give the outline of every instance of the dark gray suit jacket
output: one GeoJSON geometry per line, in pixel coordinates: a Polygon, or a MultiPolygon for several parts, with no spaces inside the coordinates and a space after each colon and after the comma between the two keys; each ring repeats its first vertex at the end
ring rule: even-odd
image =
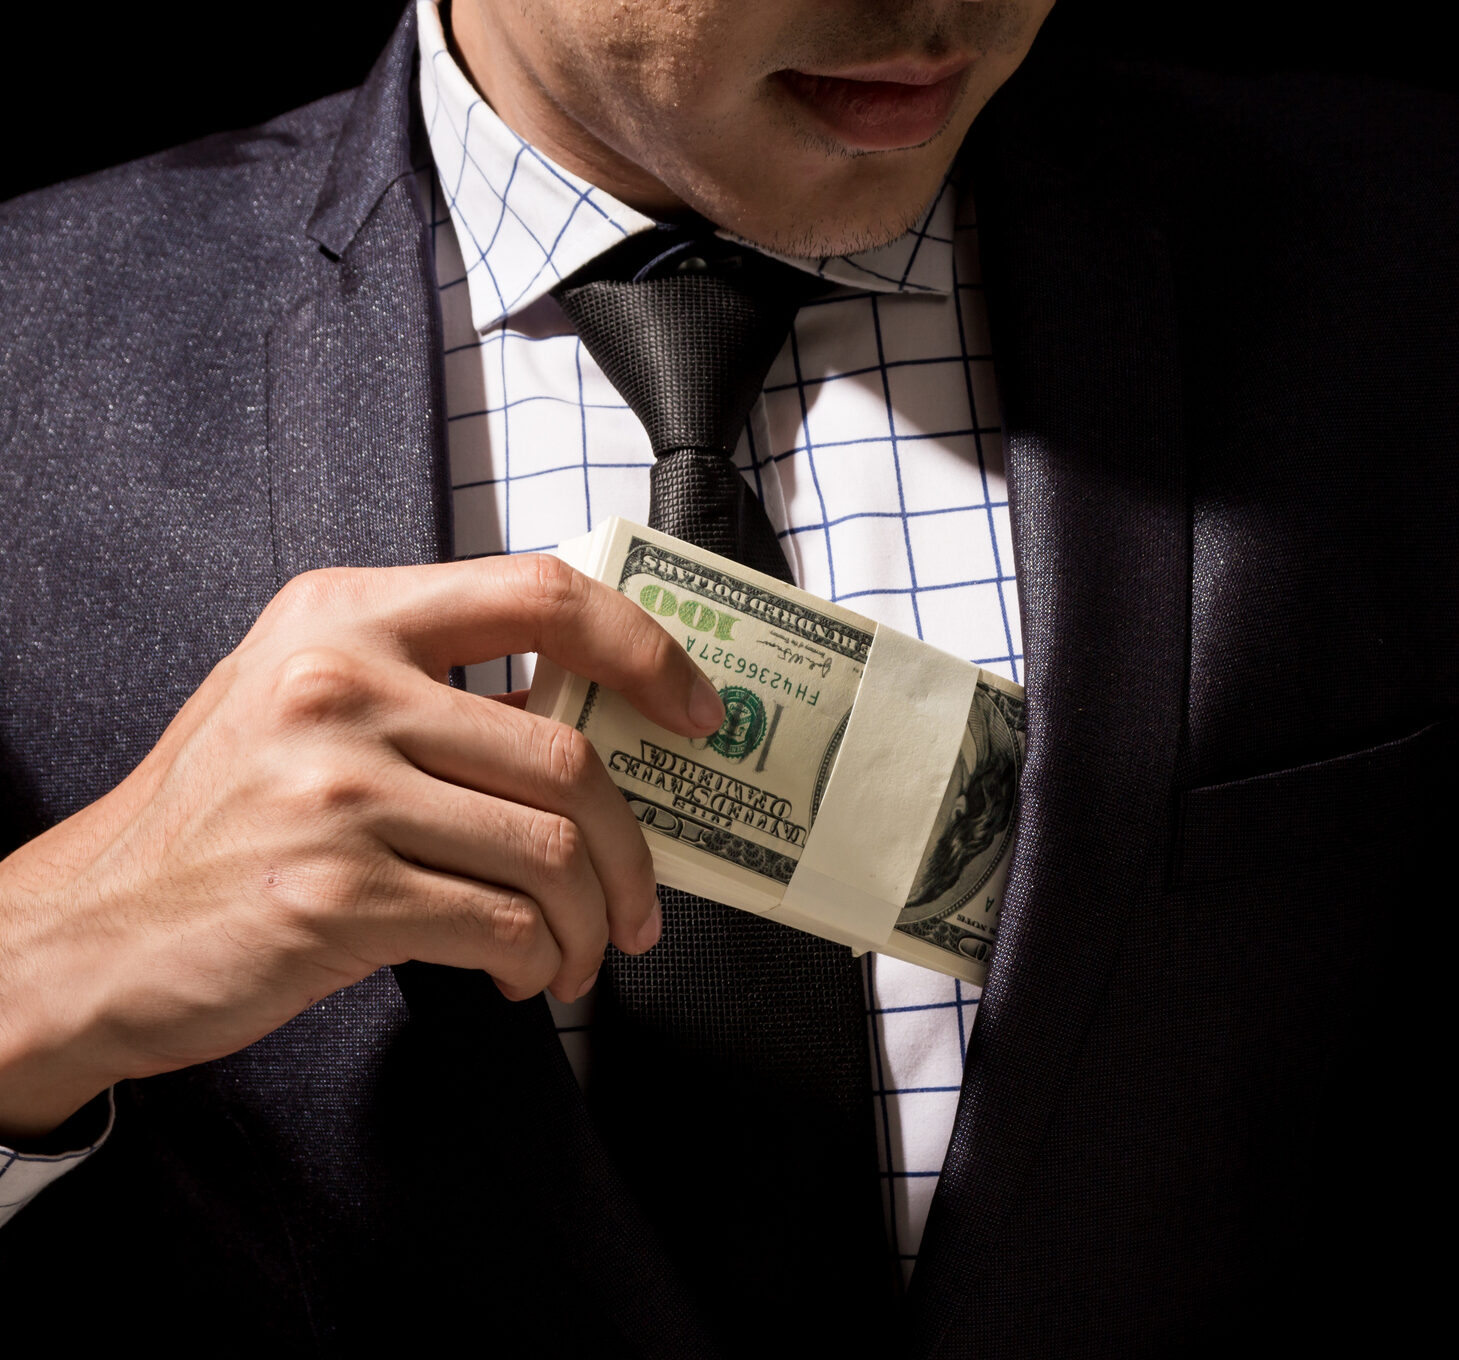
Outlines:
{"type": "MultiPolygon", "coordinates": [[[[1220,1350],[1248,1339],[1398,1339],[1422,1296],[1405,1206],[1440,1174],[1414,1058],[1432,1065],[1440,1034],[1427,1012],[1438,819],[1455,684],[1456,117],[1443,97],[1316,79],[1243,83],[1034,55],[974,127],[973,164],[1000,381],[1029,684],[1029,747],[1018,840],[996,958],[974,1032],[956,1126],[902,1325],[908,1355],[1152,1355],[1220,1350]]],[[[447,547],[439,327],[426,232],[410,176],[414,31],[409,14],[365,86],[276,120],[17,201],[0,209],[0,756],[7,844],[15,844],[112,788],[284,581],[311,566],[432,561],[447,547]]],[[[689,1300],[597,1141],[541,1004],[495,1007],[478,1046],[490,1083],[438,1084],[388,972],[323,1003],[232,1059],[121,1088],[113,1142],[0,1232],[0,1289],[67,1335],[135,1334],[177,1350],[207,1331],[212,1349],[338,1350],[408,1334],[508,1354],[710,1354],[717,1323],[689,1300]]]]}

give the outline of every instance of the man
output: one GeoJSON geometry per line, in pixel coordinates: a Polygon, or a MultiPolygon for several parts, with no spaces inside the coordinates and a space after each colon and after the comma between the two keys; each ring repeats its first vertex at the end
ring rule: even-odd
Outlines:
{"type": "MultiPolygon", "coordinates": [[[[413,129],[447,172],[416,90],[413,13],[363,91],[230,141],[21,203],[5,221],[9,333],[6,758],[19,849],[4,864],[0,1131],[44,1156],[85,1147],[97,1094],[122,1081],[111,1140],[0,1232],[8,1279],[34,1297],[133,1301],[155,1271],[169,1296],[152,1324],[178,1339],[202,1324],[278,1344],[342,1344],[417,1328],[427,1341],[479,1333],[503,1349],[683,1355],[753,1334],[817,1336],[804,1319],[732,1318],[638,1220],[577,1100],[539,1006],[500,1007],[477,1036],[494,1090],[456,1089],[381,967],[415,959],[487,971],[508,997],[574,999],[591,987],[607,940],[628,954],[652,948],[661,928],[641,837],[600,770],[571,736],[440,684],[451,669],[540,649],[614,687],[677,732],[709,732],[721,713],[674,643],[621,601],[536,557],[421,566],[445,554],[442,343],[413,129]]],[[[1335,1236],[1342,1204],[1363,1233],[1397,1222],[1379,1194],[1347,1179],[1358,1153],[1391,1148],[1386,1066],[1367,1067],[1385,1117],[1339,1108],[1345,1053],[1377,1057],[1396,1032],[1383,912],[1355,883],[1404,901],[1446,732],[1453,568],[1441,551],[1455,413],[1443,379],[1453,343],[1452,124],[1421,99],[1320,88],[1254,93],[1147,71],[1029,66],[978,124],[972,161],[1004,407],[1030,690],[1029,753],[1009,900],[898,1342],[914,1354],[1156,1353],[1224,1344],[1250,1326],[1303,1328],[1358,1280],[1335,1236]],[[1370,470],[1378,446],[1401,448],[1402,465],[1370,470]],[[1339,844],[1359,806],[1365,836],[1339,844]]],[[[822,7],[557,4],[527,11],[483,1],[450,14],[459,62],[502,120],[547,160],[649,219],[698,215],[782,256],[859,258],[922,223],[974,116],[1027,52],[1045,7],[1035,3],[822,7]]],[[[855,1338],[857,1317],[843,1306],[821,1331],[855,1338]]]]}

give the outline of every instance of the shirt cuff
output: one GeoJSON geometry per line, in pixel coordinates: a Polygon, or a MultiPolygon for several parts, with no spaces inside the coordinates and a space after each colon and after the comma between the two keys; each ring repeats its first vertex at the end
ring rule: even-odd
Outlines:
{"type": "Polygon", "coordinates": [[[109,1089],[74,1114],[57,1133],[72,1132],[75,1140],[91,1139],[86,1145],[71,1151],[18,1151],[0,1145],[0,1228],[47,1186],[84,1161],[102,1145],[111,1132],[115,1117],[113,1090],[109,1089]]]}

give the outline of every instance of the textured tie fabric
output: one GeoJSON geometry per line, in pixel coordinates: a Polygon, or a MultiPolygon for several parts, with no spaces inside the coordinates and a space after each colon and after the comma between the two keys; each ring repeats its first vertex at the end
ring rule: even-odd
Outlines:
{"type": "MultiPolygon", "coordinates": [[[[845,948],[683,892],[661,889],[665,927],[660,945],[641,958],[609,951],[597,998],[590,1096],[600,1129],[730,1348],[770,1344],[778,1351],[816,1353],[833,1342],[860,1345],[883,1329],[896,1278],[888,1254],[879,1205],[865,1010],[860,967],[845,948]]],[[[730,458],[800,302],[822,289],[813,277],[709,236],[663,230],[630,240],[554,290],[588,350],[640,419],[653,445],[649,525],[789,582],[790,571],[762,506],[730,458]]]]}
{"type": "Polygon", "coordinates": [[[823,287],[814,277],[710,238],[658,232],[632,238],[590,265],[591,277],[572,277],[554,291],[588,350],[646,428],[656,460],[651,471],[649,525],[788,581],[788,566],[760,502],[729,461],[774,357],[783,344],[798,306],[823,287]]]}

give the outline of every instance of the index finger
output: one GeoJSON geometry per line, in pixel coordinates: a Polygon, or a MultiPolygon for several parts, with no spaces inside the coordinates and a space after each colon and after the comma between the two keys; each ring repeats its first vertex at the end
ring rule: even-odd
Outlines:
{"type": "Polygon", "coordinates": [[[665,629],[629,599],[550,556],[529,554],[387,570],[392,586],[376,598],[375,615],[413,663],[431,675],[444,676],[452,665],[467,665],[513,653],[536,651],[574,672],[622,693],[641,713],[662,726],[689,736],[713,731],[723,722],[724,710],[715,687],[665,629]]]}

